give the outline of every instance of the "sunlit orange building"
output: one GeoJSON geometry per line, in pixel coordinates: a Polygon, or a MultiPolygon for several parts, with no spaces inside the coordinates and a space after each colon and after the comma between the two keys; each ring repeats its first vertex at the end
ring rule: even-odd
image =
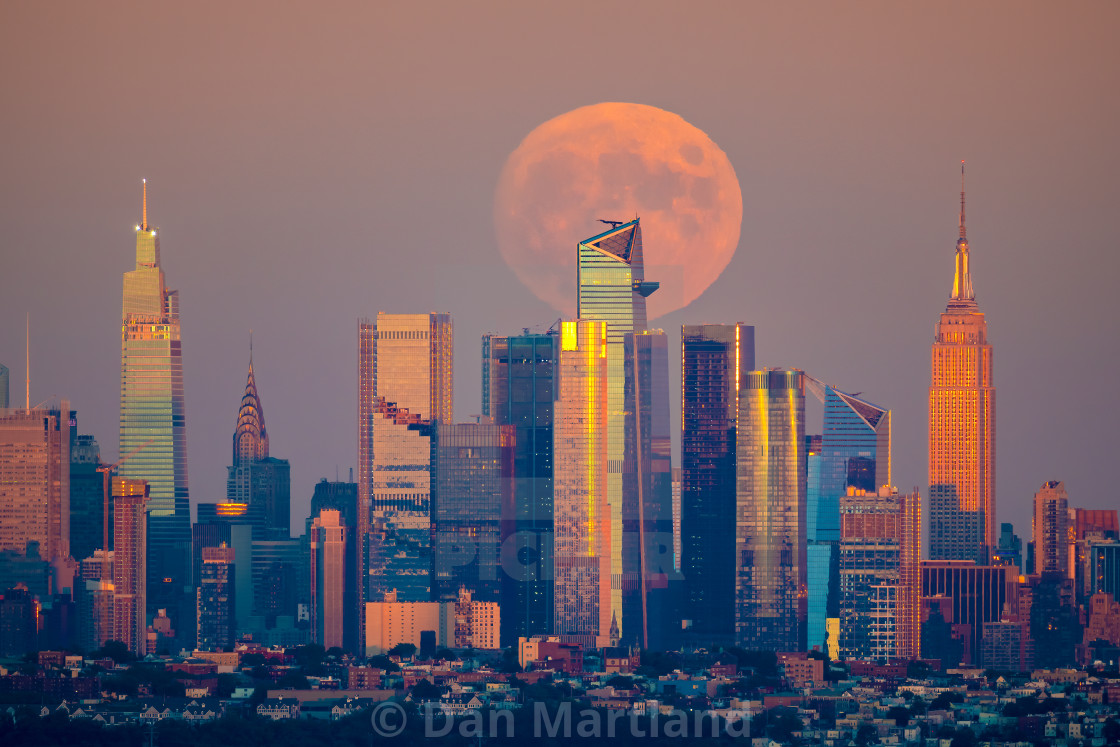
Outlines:
{"type": "Polygon", "coordinates": [[[992,369],[992,349],[987,339],[987,321],[976,303],[970,273],[970,258],[965,226],[963,163],[959,238],[957,242],[953,290],[945,312],[941,314],[931,354],[932,371],[929,403],[930,559],[974,560],[985,565],[996,542],[995,485],[995,394],[992,369]]]}
{"type": "Polygon", "coordinates": [[[554,629],[562,641],[596,647],[614,644],[620,622],[611,605],[611,514],[609,509],[607,472],[608,448],[608,325],[601,321],[576,320],[562,322],[558,396],[555,407],[554,434],[555,475],[554,480],[554,629]]]}

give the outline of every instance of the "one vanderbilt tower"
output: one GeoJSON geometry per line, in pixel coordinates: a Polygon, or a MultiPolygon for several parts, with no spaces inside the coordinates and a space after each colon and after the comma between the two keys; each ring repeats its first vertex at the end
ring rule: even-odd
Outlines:
{"type": "Polygon", "coordinates": [[[932,368],[929,404],[930,559],[974,560],[985,565],[996,542],[995,489],[995,394],[992,369],[992,346],[988,343],[986,319],[976,303],[970,272],[970,249],[966,234],[965,217],[964,166],[962,160],[961,203],[953,288],[949,302],[937,325],[931,356],[932,368]]]}
{"type": "Polygon", "coordinates": [[[187,470],[184,392],[178,292],[167,290],[160,262],[159,232],[148,223],[145,179],[141,222],[136,227],[136,268],[124,274],[123,283],[121,358],[120,456],[124,460],[119,469],[120,478],[144,480],[149,484],[147,558],[147,596],[149,617],[156,609],[165,609],[177,629],[186,623],[176,619],[182,599],[190,587],[190,548],[191,538],[187,470]]]}

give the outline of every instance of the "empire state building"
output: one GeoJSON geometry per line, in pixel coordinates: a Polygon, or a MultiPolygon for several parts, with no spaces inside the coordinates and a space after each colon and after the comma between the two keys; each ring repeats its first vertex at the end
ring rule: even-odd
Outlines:
{"type": "Polygon", "coordinates": [[[931,352],[931,380],[929,404],[930,559],[973,560],[986,564],[996,541],[995,490],[995,394],[992,369],[992,348],[988,341],[986,321],[975,300],[970,270],[970,251],[965,224],[964,166],[963,161],[959,237],[956,244],[953,290],[945,311],[941,314],[931,352]]]}

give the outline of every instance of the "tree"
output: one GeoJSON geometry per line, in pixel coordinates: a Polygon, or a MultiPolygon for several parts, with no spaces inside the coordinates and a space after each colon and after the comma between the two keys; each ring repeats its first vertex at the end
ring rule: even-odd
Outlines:
{"type": "Polygon", "coordinates": [[[451,649],[444,647],[436,650],[433,654],[433,659],[447,661],[455,661],[457,658],[455,653],[451,649]]]}
{"type": "Polygon", "coordinates": [[[616,674],[607,680],[605,684],[618,690],[630,690],[633,686],[633,678],[616,674]]]}
{"type": "Polygon", "coordinates": [[[855,740],[858,745],[865,746],[878,741],[878,731],[875,726],[869,723],[861,723],[855,735],[855,740]]]}
{"type": "Polygon", "coordinates": [[[513,646],[503,650],[500,671],[504,673],[516,673],[522,671],[517,650],[513,646]]]}
{"type": "Polygon", "coordinates": [[[114,640],[107,640],[102,648],[90,654],[94,658],[103,658],[108,657],[118,664],[133,661],[137,658],[128,647],[122,642],[114,640]]]}
{"type": "Polygon", "coordinates": [[[426,678],[417,682],[412,689],[412,696],[414,701],[429,701],[438,700],[443,693],[443,689],[433,684],[426,678]]]}
{"type": "Polygon", "coordinates": [[[299,672],[294,670],[287,670],[281,677],[277,684],[280,689],[300,689],[298,690],[310,689],[310,685],[306,676],[299,672]]]}
{"type": "Polygon", "coordinates": [[[400,666],[395,662],[391,660],[388,656],[381,654],[369,658],[368,662],[371,667],[381,669],[387,672],[400,672],[400,666]]]}
{"type": "Polygon", "coordinates": [[[388,655],[392,657],[397,657],[401,659],[411,659],[416,652],[417,648],[413,643],[400,643],[389,650],[388,655]]]}
{"type": "Polygon", "coordinates": [[[904,727],[908,725],[910,720],[910,710],[904,706],[892,706],[887,713],[887,717],[893,719],[897,726],[904,727]]]}
{"type": "Polygon", "coordinates": [[[913,660],[907,663],[907,678],[911,679],[922,680],[927,678],[930,672],[930,667],[927,662],[920,660],[913,660]]]}

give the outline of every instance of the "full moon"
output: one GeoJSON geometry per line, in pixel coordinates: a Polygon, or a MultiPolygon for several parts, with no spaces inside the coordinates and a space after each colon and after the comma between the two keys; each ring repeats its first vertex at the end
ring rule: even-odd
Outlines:
{"type": "Polygon", "coordinates": [[[598,219],[623,221],[641,218],[646,279],[660,282],[660,289],[647,299],[650,320],[685,306],[701,295],[728,265],[739,241],[743,205],[739,183],[727,156],[705,133],[676,114],[652,106],[630,103],[602,103],[574,109],[534,128],[506,161],[497,186],[494,205],[495,232],[502,256],[523,283],[541,299],[570,317],[576,312],[575,265],[576,244],[609,228],[598,219]]]}

